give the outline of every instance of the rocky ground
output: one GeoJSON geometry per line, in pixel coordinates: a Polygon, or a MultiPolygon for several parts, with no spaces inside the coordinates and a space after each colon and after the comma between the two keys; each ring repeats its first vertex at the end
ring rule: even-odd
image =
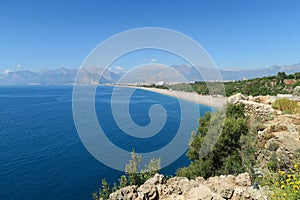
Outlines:
{"type": "MultiPolygon", "coordinates": [[[[251,183],[250,177],[248,173],[244,173],[237,176],[232,175],[212,177],[206,180],[200,176],[194,180],[189,180],[184,177],[175,177],[167,180],[163,175],[157,174],[140,186],[128,186],[117,191],[109,196],[111,200],[153,200],[157,199],[166,200],[176,199],[181,200],[232,199],[236,200],[253,199],[268,199],[272,192],[268,187],[261,187],[260,185],[258,189],[254,187],[255,183],[251,183]]],[[[279,111],[272,108],[271,103],[275,101],[276,97],[265,96],[263,97],[246,97],[240,94],[228,98],[229,103],[237,104],[241,103],[245,105],[245,114],[263,123],[257,135],[259,142],[257,156],[257,165],[255,169],[256,176],[263,176],[265,172],[270,166],[271,161],[275,161],[280,164],[283,170],[291,166],[293,160],[300,159],[300,143],[299,139],[300,127],[300,115],[292,115],[288,114],[284,115],[279,111]]]]}
{"type": "MultiPolygon", "coordinates": [[[[292,166],[292,161],[300,159],[300,114],[282,114],[281,111],[273,109],[271,105],[278,97],[268,96],[250,97],[246,97],[240,94],[238,94],[228,98],[228,102],[235,104],[241,103],[245,105],[245,110],[246,114],[252,117],[261,121],[263,126],[261,128],[258,132],[258,139],[259,143],[258,154],[258,170],[261,171],[265,168],[267,168],[268,163],[273,160],[277,161],[281,166],[283,170],[292,166]]],[[[295,97],[291,97],[295,100],[300,101],[295,97]]]]}
{"type": "Polygon", "coordinates": [[[157,174],[139,187],[133,186],[127,186],[110,195],[110,200],[153,200],[157,199],[166,200],[198,200],[215,199],[213,200],[222,199],[230,199],[234,200],[241,199],[266,199],[270,192],[267,188],[254,189],[251,183],[250,177],[248,173],[244,173],[237,176],[228,175],[226,176],[212,177],[206,180],[200,176],[194,180],[189,180],[184,177],[176,177],[166,180],[163,175],[157,174]]]}

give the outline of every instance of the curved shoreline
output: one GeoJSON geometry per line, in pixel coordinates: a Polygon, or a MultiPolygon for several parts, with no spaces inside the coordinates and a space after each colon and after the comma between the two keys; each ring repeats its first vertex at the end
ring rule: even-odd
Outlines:
{"type": "Polygon", "coordinates": [[[194,92],[190,92],[171,90],[164,89],[145,87],[132,87],[135,88],[145,90],[157,93],[174,97],[188,101],[195,103],[204,105],[216,108],[218,109],[223,108],[227,101],[226,97],[213,96],[209,95],[200,95],[194,92]]]}

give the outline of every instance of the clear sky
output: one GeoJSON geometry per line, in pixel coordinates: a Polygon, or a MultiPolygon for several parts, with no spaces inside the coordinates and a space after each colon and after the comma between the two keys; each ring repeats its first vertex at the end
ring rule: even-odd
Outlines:
{"type": "MultiPolygon", "coordinates": [[[[28,0],[24,1],[2,0],[0,4],[0,72],[7,70],[28,69],[36,71],[42,69],[52,69],[64,66],[68,68],[78,68],[84,59],[95,46],[105,39],[120,32],[130,29],[142,27],[162,27],[177,30],[193,38],[205,48],[220,68],[251,68],[268,67],[274,65],[287,65],[300,63],[300,1],[296,0],[198,0],[191,1],[159,0],[124,0],[90,1],[62,0],[36,1],[28,0]]],[[[175,60],[168,60],[169,64],[182,64],[175,60]]],[[[154,55],[149,55],[149,59],[156,59],[154,55]]]]}

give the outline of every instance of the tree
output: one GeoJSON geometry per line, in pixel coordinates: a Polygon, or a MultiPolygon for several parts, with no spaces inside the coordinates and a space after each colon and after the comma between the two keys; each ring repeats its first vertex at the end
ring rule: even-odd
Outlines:
{"type": "Polygon", "coordinates": [[[283,80],[288,76],[284,73],[286,72],[278,72],[277,77],[280,81],[282,84],[283,82],[283,80]]]}
{"type": "Polygon", "coordinates": [[[109,183],[107,183],[105,179],[102,179],[102,183],[101,187],[98,192],[94,192],[92,195],[93,199],[98,200],[101,198],[104,199],[108,199],[110,194],[121,188],[125,187],[129,184],[130,185],[136,185],[138,186],[142,184],[148,179],[154,175],[154,174],[159,172],[161,168],[161,164],[160,158],[156,159],[154,158],[150,160],[148,166],[147,164],[143,170],[139,169],[141,168],[142,156],[138,154],[136,154],[133,149],[131,153],[131,158],[125,167],[125,171],[126,175],[122,175],[119,180],[119,184],[118,186],[115,182],[111,190],[109,183]],[[128,178],[126,176],[127,174],[128,178]]]}
{"type": "Polygon", "coordinates": [[[140,165],[142,161],[142,157],[140,155],[136,154],[135,154],[134,150],[132,150],[131,155],[131,159],[127,165],[126,163],[125,171],[127,175],[128,173],[129,179],[129,184],[132,185],[139,185],[140,183],[139,177],[138,174],[140,169],[140,165]]]}
{"type": "Polygon", "coordinates": [[[248,134],[249,130],[248,126],[248,122],[244,114],[244,109],[242,105],[228,105],[226,109],[226,117],[224,121],[224,125],[221,134],[218,138],[212,138],[213,140],[217,139],[217,143],[213,146],[210,152],[206,157],[202,158],[200,156],[200,150],[205,143],[204,142],[209,125],[214,122],[214,119],[221,115],[220,111],[214,114],[208,113],[203,117],[199,119],[199,124],[198,128],[197,133],[192,134],[192,136],[187,154],[188,157],[192,162],[188,167],[177,170],[177,175],[181,176],[185,176],[189,178],[193,178],[200,176],[207,178],[211,176],[225,174],[237,174],[244,171],[242,160],[241,151],[241,145],[240,140],[242,136],[248,134]]]}
{"type": "Polygon", "coordinates": [[[298,72],[294,74],[294,76],[296,79],[300,79],[300,72],[298,72]]]}
{"type": "Polygon", "coordinates": [[[141,177],[144,183],[147,179],[148,179],[154,176],[156,172],[157,174],[161,168],[161,164],[160,166],[161,161],[159,157],[158,159],[153,158],[153,160],[152,158],[147,166],[145,166],[145,169],[141,171],[141,176],[143,177],[141,177]]]}
{"type": "Polygon", "coordinates": [[[122,175],[119,180],[120,186],[120,188],[126,187],[128,183],[127,180],[126,176],[124,175],[122,175]]]}
{"type": "Polygon", "coordinates": [[[147,164],[143,170],[140,165],[141,165],[142,159],[141,155],[135,153],[134,150],[132,150],[131,155],[131,159],[127,165],[126,163],[125,171],[129,178],[129,184],[132,185],[139,185],[143,184],[146,180],[154,176],[155,173],[158,173],[161,168],[160,162],[161,164],[160,158],[156,159],[157,158],[154,158],[150,160],[148,166],[147,164]]]}
{"type": "Polygon", "coordinates": [[[110,194],[111,194],[112,190],[111,192],[110,186],[106,181],[105,179],[102,179],[102,183],[101,190],[99,192],[100,198],[107,199],[108,199],[110,194]]]}

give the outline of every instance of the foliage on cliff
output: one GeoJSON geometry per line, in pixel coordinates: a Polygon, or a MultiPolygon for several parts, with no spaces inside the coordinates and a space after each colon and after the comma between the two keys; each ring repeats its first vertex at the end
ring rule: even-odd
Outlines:
{"type": "Polygon", "coordinates": [[[291,100],[286,98],[283,98],[275,100],[275,102],[273,102],[272,106],[274,109],[278,109],[282,111],[283,113],[288,114],[293,114],[300,113],[300,107],[297,102],[298,101],[291,100]]]}
{"type": "Polygon", "coordinates": [[[127,164],[126,163],[125,171],[126,175],[122,175],[119,180],[119,184],[115,183],[114,183],[112,189],[109,183],[104,179],[102,179],[101,184],[101,188],[100,186],[99,191],[94,192],[92,195],[94,200],[104,199],[108,199],[111,193],[112,193],[120,189],[130,185],[134,185],[138,186],[143,184],[145,181],[154,176],[154,174],[159,172],[161,168],[160,161],[159,157],[158,159],[155,158],[151,159],[149,163],[144,169],[140,170],[141,166],[140,165],[142,161],[142,159],[141,155],[137,154],[136,154],[133,149],[131,153],[131,158],[127,164]]]}
{"type": "MultiPolygon", "coordinates": [[[[244,110],[242,105],[228,105],[226,111],[226,117],[224,121],[224,125],[221,133],[215,144],[208,155],[202,158],[200,154],[200,150],[203,144],[210,124],[221,113],[210,114],[212,113],[206,113],[204,117],[200,118],[197,133],[193,133],[187,154],[188,158],[193,162],[188,167],[182,168],[177,171],[177,176],[184,176],[190,178],[194,178],[200,176],[207,178],[211,176],[229,174],[234,174],[236,175],[245,171],[252,167],[247,167],[243,161],[255,160],[255,146],[249,145],[252,141],[248,125],[248,120],[244,115],[244,110]]],[[[251,166],[253,164],[248,162],[251,166]]]]}
{"type": "Polygon", "coordinates": [[[271,199],[276,200],[280,199],[287,200],[299,200],[300,198],[300,173],[299,164],[294,164],[292,167],[284,171],[280,170],[278,170],[274,173],[269,173],[264,176],[261,181],[260,181],[262,185],[268,185],[273,192],[271,199]]]}

